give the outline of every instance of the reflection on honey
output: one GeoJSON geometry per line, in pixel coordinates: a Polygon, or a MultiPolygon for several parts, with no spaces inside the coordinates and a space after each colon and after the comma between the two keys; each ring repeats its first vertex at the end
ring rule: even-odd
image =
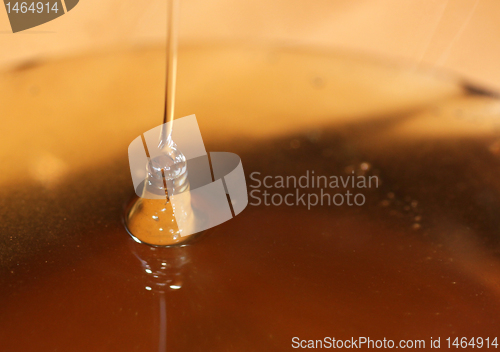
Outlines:
{"type": "Polygon", "coordinates": [[[127,218],[127,227],[131,234],[132,234],[141,241],[149,244],[162,245],[171,245],[180,242],[182,239],[180,235],[171,202],[163,200],[153,199],[138,199],[130,211],[126,214],[127,218]]]}
{"type": "Polygon", "coordinates": [[[232,151],[240,156],[248,174],[300,176],[313,169],[316,175],[340,175],[349,170],[372,172],[380,178],[380,187],[365,191],[366,203],[360,207],[249,206],[239,216],[210,230],[193,245],[179,248],[157,248],[134,243],[122,225],[123,206],[133,193],[126,153],[129,141],[158,122],[162,112],[161,77],[162,49],[49,62],[22,72],[3,72],[0,93],[8,97],[4,111],[16,118],[0,120],[1,127],[13,132],[0,141],[0,150],[7,169],[1,177],[0,294],[2,301],[0,340],[5,351],[55,350],[88,351],[156,351],[162,346],[171,351],[288,351],[294,336],[306,339],[366,337],[400,339],[425,339],[455,336],[494,336],[499,330],[500,304],[498,242],[500,195],[498,152],[498,133],[492,117],[499,101],[494,97],[474,94],[451,81],[443,81],[371,61],[325,53],[263,48],[254,50],[190,48],[180,52],[178,117],[196,112],[207,149],[232,151]],[[20,161],[36,157],[34,151],[46,153],[59,161],[50,187],[42,186],[49,178],[35,177],[20,161]],[[57,68],[64,80],[54,80],[50,73],[57,68]],[[29,89],[36,82],[40,91],[32,97],[29,89]],[[34,141],[23,134],[39,129],[42,133],[32,133],[34,141]],[[68,78],[77,89],[65,90],[68,78]]]}

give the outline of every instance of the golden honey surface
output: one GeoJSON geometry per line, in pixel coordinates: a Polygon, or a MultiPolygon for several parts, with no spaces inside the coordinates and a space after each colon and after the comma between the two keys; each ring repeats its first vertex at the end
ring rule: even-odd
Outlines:
{"type": "MultiPolygon", "coordinates": [[[[255,185],[249,174],[302,176],[308,169],[318,175],[345,175],[353,171],[379,176],[379,188],[366,190],[366,203],[362,207],[332,206],[315,207],[250,205],[234,219],[209,230],[189,247],[157,248],[134,242],[125,230],[123,215],[134,192],[127,160],[127,145],[141,133],[160,124],[163,106],[164,48],[144,48],[44,62],[0,74],[0,94],[5,118],[1,119],[0,157],[3,165],[0,194],[0,297],[2,301],[0,340],[5,351],[110,351],[157,351],[164,335],[168,351],[289,351],[294,335],[314,340],[329,336],[345,339],[362,335],[374,338],[409,339],[456,336],[492,336],[499,332],[500,296],[499,225],[497,213],[500,208],[498,99],[488,94],[479,94],[451,79],[438,79],[423,72],[410,72],[403,66],[328,52],[270,47],[249,49],[209,46],[179,50],[178,117],[196,113],[207,151],[229,151],[240,155],[249,187],[255,185]]],[[[169,217],[154,219],[158,203],[141,202],[154,228],[169,222],[169,217]]],[[[286,194],[290,189],[276,189],[275,193],[286,194]]],[[[144,238],[154,242],[154,232],[144,238]]]]}

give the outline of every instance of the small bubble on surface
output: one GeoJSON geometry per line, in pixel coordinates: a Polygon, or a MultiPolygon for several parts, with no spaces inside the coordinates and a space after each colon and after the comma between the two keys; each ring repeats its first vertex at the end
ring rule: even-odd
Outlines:
{"type": "Polygon", "coordinates": [[[353,172],[354,172],[355,168],[353,165],[350,165],[346,167],[345,166],[344,171],[345,173],[349,174],[353,172]]]}
{"type": "Polygon", "coordinates": [[[370,170],[371,166],[371,164],[366,162],[364,162],[360,164],[360,166],[361,170],[366,171],[370,170]]]}
{"type": "Polygon", "coordinates": [[[322,89],[325,87],[326,83],[324,79],[324,78],[317,76],[313,78],[311,84],[312,82],[312,86],[317,89],[322,89]]]}
{"type": "Polygon", "coordinates": [[[388,200],[384,200],[380,202],[380,206],[384,207],[388,207],[390,205],[390,201],[388,200]]]}
{"type": "Polygon", "coordinates": [[[500,140],[497,140],[490,144],[488,148],[490,152],[491,153],[496,156],[500,155],[500,140]]]}

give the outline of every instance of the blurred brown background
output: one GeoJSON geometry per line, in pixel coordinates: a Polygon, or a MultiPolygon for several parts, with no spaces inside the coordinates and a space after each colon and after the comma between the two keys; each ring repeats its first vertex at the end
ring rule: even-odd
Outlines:
{"type": "MultiPolygon", "coordinates": [[[[301,0],[275,0],[271,2],[260,0],[243,0],[239,1],[219,0],[208,1],[194,0],[182,0],[181,5],[181,43],[187,43],[213,40],[273,42],[332,47],[405,62],[412,68],[442,68],[459,74],[478,84],[500,91],[500,1],[496,0],[324,0],[309,1],[301,0]]],[[[10,66],[30,58],[74,54],[90,50],[108,49],[113,46],[134,45],[160,42],[165,39],[166,0],[137,1],[127,0],[81,0],[74,10],[53,21],[20,33],[12,34],[5,10],[0,8],[0,67],[10,66]]]]}

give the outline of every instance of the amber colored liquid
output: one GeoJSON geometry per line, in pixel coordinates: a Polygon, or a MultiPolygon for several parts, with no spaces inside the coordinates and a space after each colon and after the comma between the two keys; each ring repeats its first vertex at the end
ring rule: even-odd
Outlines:
{"type": "MultiPolygon", "coordinates": [[[[147,244],[160,245],[172,245],[181,241],[181,237],[178,235],[178,227],[174,215],[171,203],[167,200],[149,199],[142,199],[140,206],[142,211],[148,215],[141,217],[134,217],[130,215],[131,213],[130,209],[126,209],[124,214],[127,228],[130,233],[140,241],[147,244]]],[[[139,201],[135,196],[133,202],[139,201]]],[[[130,208],[135,205],[131,204],[130,208]]]]}
{"type": "MultiPolygon", "coordinates": [[[[256,171],[264,175],[302,175],[310,169],[317,175],[342,175],[369,163],[368,173],[380,176],[380,187],[363,191],[367,203],[360,207],[249,206],[239,216],[206,232],[189,246],[178,248],[155,248],[134,242],[122,226],[124,208],[133,193],[126,157],[126,144],[156,122],[162,108],[161,95],[148,94],[163,84],[152,79],[162,66],[161,49],[73,60],[3,74],[3,81],[18,87],[13,94],[0,85],[0,92],[22,99],[31,86],[56,69],[85,91],[68,92],[61,104],[78,104],[80,95],[102,94],[105,99],[49,113],[44,121],[60,139],[70,129],[77,134],[60,145],[69,149],[68,154],[43,137],[35,145],[47,152],[38,157],[46,161],[38,173],[19,173],[17,178],[2,177],[1,209],[0,344],[3,351],[291,351],[292,338],[321,339],[328,335],[340,339],[362,336],[393,339],[422,339],[454,337],[496,336],[499,330],[500,298],[499,223],[500,193],[497,131],[494,120],[498,99],[472,93],[451,82],[441,82],[419,74],[413,76],[400,69],[338,55],[284,50],[190,49],[180,53],[179,94],[181,116],[196,112],[208,151],[231,151],[240,155],[246,175],[256,171]],[[85,76],[108,65],[134,73],[125,83],[118,69],[87,88],[85,76]],[[93,140],[81,145],[92,129],[96,140],[109,136],[107,149],[93,140]],[[120,81],[133,91],[111,92],[109,86],[120,81]],[[107,134],[113,122],[118,126],[119,137],[107,134]],[[199,76],[197,70],[205,70],[209,77],[199,76]],[[145,118],[137,122],[137,114],[142,111],[145,118]],[[81,115],[90,117],[81,126],[81,115]],[[93,117],[96,110],[105,115],[93,117]],[[205,80],[213,85],[208,91],[205,80]]],[[[29,104],[5,109],[27,115],[61,93],[57,82],[43,82],[29,104]]],[[[35,150],[29,144],[15,153],[27,161],[35,150]]],[[[20,121],[15,130],[20,135],[35,125],[20,121]]],[[[286,195],[290,189],[272,190],[286,195]]],[[[11,174],[18,166],[12,160],[11,174]]]]}

